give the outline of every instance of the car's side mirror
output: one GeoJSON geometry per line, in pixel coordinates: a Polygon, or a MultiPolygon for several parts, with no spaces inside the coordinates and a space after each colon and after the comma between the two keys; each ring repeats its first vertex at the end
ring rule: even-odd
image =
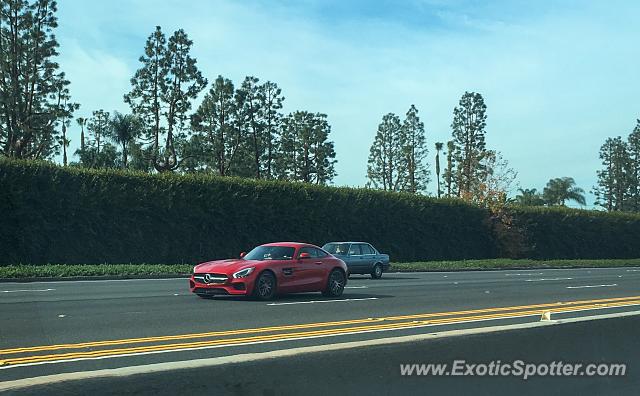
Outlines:
{"type": "Polygon", "coordinates": [[[311,258],[310,254],[306,252],[304,252],[299,255],[299,259],[307,259],[311,258]]]}
{"type": "Polygon", "coordinates": [[[240,258],[243,258],[246,254],[246,252],[241,252],[240,254],[240,258]]]}

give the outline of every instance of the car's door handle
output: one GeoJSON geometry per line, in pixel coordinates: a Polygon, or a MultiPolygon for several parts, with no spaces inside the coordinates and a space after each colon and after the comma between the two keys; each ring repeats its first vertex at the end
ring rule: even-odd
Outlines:
{"type": "Polygon", "coordinates": [[[320,265],[324,263],[321,262],[315,262],[316,265],[320,265]]]}

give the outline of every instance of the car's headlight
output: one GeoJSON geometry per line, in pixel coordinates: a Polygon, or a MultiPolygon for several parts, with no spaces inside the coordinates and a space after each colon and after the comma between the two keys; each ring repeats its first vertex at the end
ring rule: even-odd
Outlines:
{"type": "Polygon", "coordinates": [[[250,268],[246,268],[234,273],[233,276],[234,279],[242,278],[246,277],[253,272],[254,268],[255,267],[248,267],[250,268]]]}

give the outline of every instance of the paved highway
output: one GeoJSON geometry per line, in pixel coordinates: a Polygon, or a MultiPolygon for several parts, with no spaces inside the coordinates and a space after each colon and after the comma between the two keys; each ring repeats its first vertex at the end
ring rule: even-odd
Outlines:
{"type": "Polygon", "coordinates": [[[270,303],[227,297],[205,300],[189,294],[186,279],[0,283],[0,380],[5,382],[48,375],[273,351],[302,347],[510,324],[536,322],[544,311],[552,311],[552,319],[594,315],[637,310],[640,305],[640,268],[617,268],[613,269],[524,270],[479,272],[421,273],[387,273],[380,281],[357,276],[351,278],[342,298],[330,301],[317,294],[284,296],[270,303]]]}

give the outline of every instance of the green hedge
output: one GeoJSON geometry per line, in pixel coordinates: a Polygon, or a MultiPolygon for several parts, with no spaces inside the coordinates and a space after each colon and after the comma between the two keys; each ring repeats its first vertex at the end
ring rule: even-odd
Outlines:
{"type": "Polygon", "coordinates": [[[494,218],[487,211],[456,200],[441,200],[399,193],[387,193],[368,189],[324,187],[297,183],[226,178],[201,175],[152,175],[130,172],[65,168],[48,163],[0,160],[0,264],[40,264],[161,263],[190,264],[212,259],[234,257],[258,244],[285,240],[310,242],[321,245],[332,240],[368,240],[395,261],[417,261],[483,259],[500,257],[548,259],[640,258],[640,216],[561,208],[511,208],[505,217],[494,218]]]}
{"type": "Polygon", "coordinates": [[[103,263],[194,263],[217,258],[234,257],[258,244],[276,241],[305,241],[321,245],[331,240],[367,240],[397,261],[486,258],[496,257],[497,253],[485,210],[452,200],[438,200],[406,194],[388,193],[366,189],[322,187],[297,183],[259,181],[198,175],[152,175],[118,171],[65,168],[47,163],[0,160],[0,264],[34,263],[96,264],[103,263]]]}
{"type": "Polygon", "coordinates": [[[520,256],[536,259],[571,259],[580,258],[597,259],[620,258],[640,258],[640,216],[636,214],[622,213],[612,213],[564,208],[531,208],[521,207],[511,209],[515,232],[519,232],[523,236],[525,248],[520,256]]]}

